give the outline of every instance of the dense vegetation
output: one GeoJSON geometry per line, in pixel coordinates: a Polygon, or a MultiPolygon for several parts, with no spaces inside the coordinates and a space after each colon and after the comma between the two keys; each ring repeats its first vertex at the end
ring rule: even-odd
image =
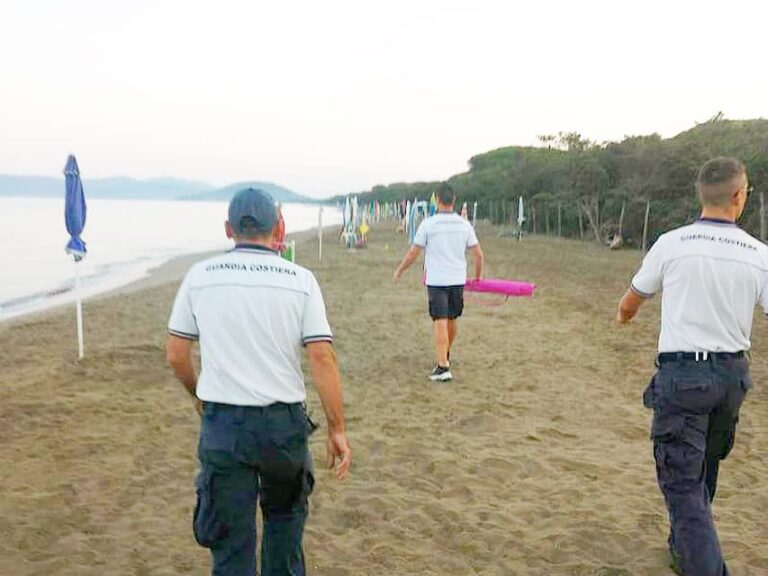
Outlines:
{"type": "MultiPolygon", "coordinates": [[[[623,205],[624,209],[622,235],[631,245],[640,243],[647,204],[650,200],[649,236],[651,240],[664,231],[696,218],[697,210],[694,183],[699,166],[709,158],[721,155],[735,156],[745,162],[754,191],[768,191],[768,120],[730,121],[719,114],[710,120],[672,138],[662,139],[658,134],[627,137],[620,142],[593,143],[576,133],[540,136],[542,147],[506,147],[470,158],[468,171],[448,178],[464,202],[478,202],[478,216],[499,223],[514,224],[518,196],[525,199],[527,217],[526,230],[606,241],[618,231],[623,205]]],[[[362,195],[361,201],[389,201],[415,197],[428,198],[436,183],[400,183],[376,187],[362,195]]],[[[755,235],[760,232],[759,194],[753,194],[741,223],[755,235]]]]}

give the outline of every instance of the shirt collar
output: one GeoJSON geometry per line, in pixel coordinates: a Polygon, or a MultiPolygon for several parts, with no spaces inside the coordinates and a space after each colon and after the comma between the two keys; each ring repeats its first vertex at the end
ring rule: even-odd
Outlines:
{"type": "Polygon", "coordinates": [[[731,226],[735,227],[737,226],[735,222],[730,220],[715,218],[711,218],[701,217],[696,220],[697,223],[712,224],[731,226]]]}
{"type": "Polygon", "coordinates": [[[266,253],[278,254],[278,251],[271,248],[267,246],[261,244],[251,243],[237,243],[231,251],[252,251],[266,253]]]}

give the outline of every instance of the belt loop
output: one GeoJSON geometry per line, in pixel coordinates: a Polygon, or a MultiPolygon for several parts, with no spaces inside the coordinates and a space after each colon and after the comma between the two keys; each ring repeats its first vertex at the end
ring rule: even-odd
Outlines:
{"type": "Polygon", "coordinates": [[[681,352],[677,352],[676,355],[676,361],[678,362],[682,362],[683,360],[683,353],[681,352]]]}
{"type": "Polygon", "coordinates": [[[707,361],[709,357],[709,353],[707,351],[703,351],[705,352],[702,352],[703,361],[707,361]]]}

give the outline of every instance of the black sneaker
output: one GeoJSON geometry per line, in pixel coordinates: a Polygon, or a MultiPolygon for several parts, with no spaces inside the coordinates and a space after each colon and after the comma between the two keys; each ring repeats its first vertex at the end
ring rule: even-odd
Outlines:
{"type": "Polygon", "coordinates": [[[435,366],[429,375],[429,379],[433,381],[448,381],[452,380],[452,375],[449,367],[442,367],[436,364],[435,366]]]}

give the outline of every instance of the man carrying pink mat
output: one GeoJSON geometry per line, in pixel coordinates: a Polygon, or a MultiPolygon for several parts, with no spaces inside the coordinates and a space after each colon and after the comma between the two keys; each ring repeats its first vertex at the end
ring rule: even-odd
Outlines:
{"type": "Polygon", "coordinates": [[[394,281],[398,282],[402,275],[418,258],[421,252],[425,252],[426,285],[428,290],[429,312],[433,320],[434,339],[437,362],[428,377],[434,381],[449,381],[453,378],[450,368],[450,351],[457,334],[457,320],[463,313],[463,292],[467,277],[466,251],[471,249],[474,259],[474,281],[482,278],[483,262],[483,253],[472,225],[454,212],[456,195],[450,185],[442,182],[436,191],[438,210],[436,214],[424,220],[418,228],[411,246],[394,273],[394,281]]]}

